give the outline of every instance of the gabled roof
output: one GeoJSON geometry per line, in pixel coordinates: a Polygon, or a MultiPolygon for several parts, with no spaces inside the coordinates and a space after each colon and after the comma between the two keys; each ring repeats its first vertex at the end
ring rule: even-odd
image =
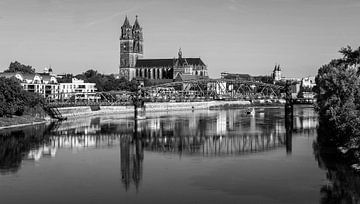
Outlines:
{"type": "Polygon", "coordinates": [[[200,59],[202,58],[185,58],[188,64],[190,65],[205,66],[204,62],[200,59]]]}
{"type": "Polygon", "coordinates": [[[173,80],[178,81],[186,81],[195,80],[199,79],[199,77],[195,75],[186,74],[182,74],[178,73],[175,77],[175,79],[173,80]]]}
{"type": "MultiPolygon", "coordinates": [[[[174,59],[174,58],[172,59],[138,59],[136,63],[135,67],[173,67],[178,59],[174,59]]],[[[205,65],[201,59],[199,58],[181,58],[184,59],[187,63],[188,65],[205,66],[205,65]]]]}

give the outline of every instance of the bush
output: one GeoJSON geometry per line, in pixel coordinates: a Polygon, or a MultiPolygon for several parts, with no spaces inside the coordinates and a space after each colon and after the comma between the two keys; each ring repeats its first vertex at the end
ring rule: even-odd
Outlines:
{"type": "Polygon", "coordinates": [[[0,117],[10,117],[14,115],[21,116],[26,109],[33,108],[40,105],[40,106],[44,104],[44,99],[39,95],[35,93],[31,93],[26,91],[22,89],[18,80],[14,78],[8,78],[0,77],[0,117]]]}

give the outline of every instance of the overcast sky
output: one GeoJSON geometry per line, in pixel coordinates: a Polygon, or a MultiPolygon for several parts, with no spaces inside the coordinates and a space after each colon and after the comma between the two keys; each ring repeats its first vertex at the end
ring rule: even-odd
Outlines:
{"type": "Polygon", "coordinates": [[[55,73],[79,73],[92,68],[104,73],[118,73],[119,59],[119,43],[120,29],[126,14],[133,25],[135,15],[139,15],[139,21],[144,31],[144,58],[171,58],[176,56],[180,46],[184,57],[200,57],[208,66],[210,76],[217,78],[222,71],[260,75],[270,74],[276,62],[282,66],[284,74],[289,77],[298,77],[315,75],[320,66],[340,56],[337,51],[342,47],[349,45],[356,47],[360,46],[360,0],[166,0],[52,0],[0,0],[0,71],[8,68],[10,62],[16,60],[22,63],[31,65],[41,72],[45,66],[51,65],[55,73]]]}

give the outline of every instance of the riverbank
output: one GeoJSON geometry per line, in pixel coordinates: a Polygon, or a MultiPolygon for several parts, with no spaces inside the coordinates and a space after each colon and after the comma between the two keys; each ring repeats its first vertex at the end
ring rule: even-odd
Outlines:
{"type": "MultiPolygon", "coordinates": [[[[207,102],[173,102],[145,103],[145,108],[146,112],[165,112],[187,110],[198,110],[211,109],[215,107],[218,108],[224,108],[232,106],[233,107],[246,107],[252,104],[248,101],[209,101],[207,102]]],[[[84,117],[93,115],[114,114],[133,114],[134,110],[134,106],[100,106],[100,109],[93,109],[89,106],[82,106],[78,107],[66,107],[58,108],[59,112],[63,115],[61,116],[69,118],[76,117],[84,117]]]]}
{"type": "Polygon", "coordinates": [[[29,115],[25,115],[23,116],[14,116],[10,118],[5,117],[1,117],[0,120],[0,130],[5,129],[21,127],[30,125],[34,125],[43,123],[47,122],[47,120],[43,118],[39,118],[29,115]]]}

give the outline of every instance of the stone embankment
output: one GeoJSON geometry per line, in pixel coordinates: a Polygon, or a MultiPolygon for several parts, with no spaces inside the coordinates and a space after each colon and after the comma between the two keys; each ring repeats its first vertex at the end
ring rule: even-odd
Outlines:
{"type": "MultiPolygon", "coordinates": [[[[165,112],[183,110],[198,110],[214,108],[238,106],[247,106],[251,104],[249,101],[211,101],[207,102],[173,102],[151,103],[145,103],[145,108],[146,112],[165,112]]],[[[63,117],[69,117],[67,118],[76,117],[80,117],[93,115],[114,114],[131,114],[135,111],[133,106],[101,106],[99,110],[92,110],[90,106],[80,106],[78,107],[66,107],[58,108],[59,112],[61,113],[63,117]]]]}

